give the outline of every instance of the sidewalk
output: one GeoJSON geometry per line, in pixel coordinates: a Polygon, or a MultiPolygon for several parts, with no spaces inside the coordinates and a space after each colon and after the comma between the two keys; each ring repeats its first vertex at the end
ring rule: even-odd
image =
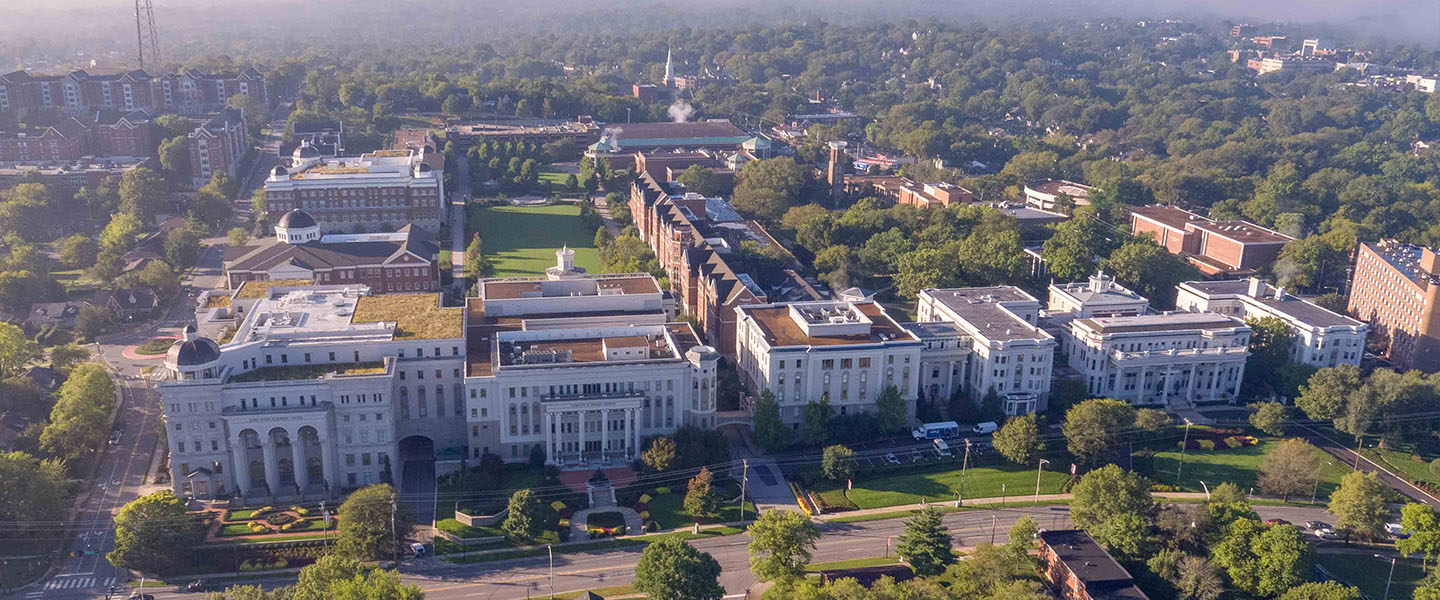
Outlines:
{"type": "MultiPolygon", "coordinates": [[[[812,518],[821,522],[839,518],[849,519],[859,517],[921,510],[929,506],[947,507],[954,508],[954,500],[940,500],[934,502],[865,509],[817,515],[812,518]]],[[[962,500],[962,508],[968,508],[1002,504],[1035,503],[1036,497],[1032,495],[1018,495],[1014,496],[979,498],[962,500]]],[[[1176,500],[1203,500],[1208,496],[1202,492],[1153,492],[1151,497],[1176,500]]],[[[1063,502],[1071,500],[1073,496],[1069,494],[1043,494],[1038,496],[1039,504],[1063,502]]]]}

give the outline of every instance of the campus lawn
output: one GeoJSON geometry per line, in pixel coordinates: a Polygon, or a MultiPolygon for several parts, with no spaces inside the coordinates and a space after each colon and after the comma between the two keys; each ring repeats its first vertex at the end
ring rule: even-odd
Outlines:
{"type": "MultiPolygon", "coordinates": [[[[672,486],[670,494],[652,495],[652,499],[647,505],[651,520],[655,521],[662,531],[691,526],[695,521],[683,506],[686,488],[682,486],[672,486]]],[[[740,507],[733,501],[739,494],[738,483],[728,479],[715,482],[716,492],[721,499],[721,507],[716,517],[702,522],[728,523],[740,521],[740,507]]],[[[745,515],[752,520],[756,515],[756,508],[748,499],[745,504],[745,515]]]]}
{"type": "Polygon", "coordinates": [[[1365,448],[1362,453],[1366,458],[1389,469],[1402,471],[1409,480],[1419,480],[1440,483],[1440,478],[1431,472],[1429,461],[1437,458],[1433,456],[1425,456],[1425,462],[1413,460],[1411,452],[1374,448],[1365,448]]]}
{"type": "MultiPolygon", "coordinates": [[[[1385,593],[1387,580],[1390,576],[1390,561],[1369,555],[1355,554],[1318,554],[1315,558],[1316,562],[1328,570],[1336,577],[1351,585],[1359,587],[1364,594],[1371,598],[1382,598],[1385,593]]],[[[1394,568],[1394,576],[1390,587],[1389,598],[1410,598],[1417,583],[1425,576],[1419,560],[1406,558],[1396,561],[1394,568]]]]}
{"type": "MultiPolygon", "coordinates": [[[[1221,446],[1214,450],[1185,450],[1180,487],[1185,492],[1204,492],[1206,486],[1213,488],[1222,483],[1229,482],[1248,492],[1256,483],[1265,455],[1283,440],[1277,438],[1260,438],[1259,444],[1232,449],[1221,446]]],[[[1180,456],[1179,447],[1173,447],[1159,452],[1151,460],[1136,456],[1134,468],[1149,477],[1154,483],[1176,484],[1175,476],[1180,456]]],[[[1320,450],[1313,450],[1323,463],[1317,498],[1324,501],[1338,487],[1340,478],[1351,470],[1320,450]]]]}
{"type": "MultiPolygon", "coordinates": [[[[951,463],[936,466],[916,468],[906,467],[900,470],[861,472],[854,477],[852,489],[846,495],[857,509],[868,509],[918,503],[922,501],[937,502],[953,501],[961,487],[962,470],[951,463]]],[[[1020,499],[1035,492],[1036,469],[1006,463],[994,466],[972,467],[965,470],[964,498],[986,498],[1002,496],[1002,484],[1006,495],[1020,499]]],[[[1068,477],[1065,473],[1046,470],[1040,474],[1040,494],[1059,494],[1068,477]]],[[[844,490],[844,482],[826,482],[816,483],[815,489],[819,494],[828,496],[844,490]]]]}
{"type": "Polygon", "coordinates": [[[626,524],[623,515],[617,511],[607,511],[603,512],[591,513],[587,518],[586,523],[587,527],[594,528],[616,528],[626,524]]]}
{"type": "MultiPolygon", "coordinates": [[[[453,514],[456,509],[484,512],[491,508],[499,510],[504,508],[509,498],[507,493],[463,488],[455,483],[456,479],[447,477],[440,480],[437,486],[436,507],[437,526],[446,519],[453,521],[453,514]]],[[[543,471],[531,468],[525,464],[506,464],[506,479],[503,490],[531,489],[543,486],[543,471]]],[[[463,537],[476,537],[452,532],[463,537]]],[[[465,527],[456,521],[456,526],[465,527]]]]}
{"type": "Polygon", "coordinates": [[[584,223],[579,216],[579,206],[571,203],[534,207],[498,206],[472,209],[470,215],[470,230],[479,232],[483,241],[484,253],[496,268],[496,276],[528,276],[543,275],[546,268],[556,265],[555,251],[567,244],[575,253],[575,264],[592,272],[600,272],[600,261],[594,245],[595,229],[584,223]]]}
{"type": "Polygon", "coordinates": [[[451,517],[437,521],[436,528],[447,533],[463,538],[474,538],[500,536],[506,535],[498,524],[493,526],[468,526],[451,517]]]}
{"type": "Polygon", "coordinates": [[[570,192],[564,185],[569,173],[550,169],[552,168],[541,168],[538,177],[538,183],[548,187],[549,193],[560,193],[564,194],[570,192]]]}

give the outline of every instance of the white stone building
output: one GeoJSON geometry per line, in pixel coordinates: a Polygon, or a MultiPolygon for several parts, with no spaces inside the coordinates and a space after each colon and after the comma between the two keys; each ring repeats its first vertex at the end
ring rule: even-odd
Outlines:
{"type": "Polygon", "coordinates": [[[918,326],[910,326],[913,331],[920,331],[933,348],[924,352],[922,369],[927,398],[948,398],[959,391],[978,403],[992,387],[1004,400],[1004,410],[1006,415],[1022,415],[1044,409],[1050,389],[1056,340],[1037,326],[1041,304],[1032,296],[1012,285],[974,288],[928,289],[919,292],[917,311],[918,326]],[[954,330],[936,328],[936,323],[951,324],[954,330]]]}
{"type": "Polygon", "coordinates": [[[1049,287],[1049,295],[1047,311],[1051,315],[1067,314],[1074,318],[1142,315],[1148,311],[1148,299],[1115,282],[1113,278],[1101,272],[1089,278],[1087,282],[1065,283],[1052,283],[1049,287]]]}
{"type": "MultiPolygon", "coordinates": [[[[703,344],[688,323],[669,323],[673,310],[654,278],[646,274],[580,276],[571,268],[563,278],[514,278],[481,280],[478,297],[469,299],[466,318],[468,349],[466,379],[470,457],[493,453],[508,461],[525,461],[532,452],[544,452],[548,462],[568,469],[622,465],[636,458],[644,438],[668,434],[687,424],[713,428],[716,408],[715,388],[719,354],[703,344]]],[[[560,252],[561,271],[568,257],[560,252]]]]}
{"type": "Polygon", "coordinates": [[[1193,281],[1180,284],[1177,289],[1177,309],[1198,312],[1213,312],[1245,319],[1273,317],[1283,320],[1295,336],[1291,352],[1291,360],[1320,368],[1349,364],[1358,366],[1362,358],[1369,329],[1365,323],[1288,294],[1256,278],[1242,280],[1222,281],[1193,281]]]}
{"type": "Polygon", "coordinates": [[[871,301],[824,301],[783,304],[746,305],[736,308],[739,318],[737,326],[738,368],[748,389],[755,394],[767,389],[775,395],[783,421],[798,430],[804,420],[804,406],[827,395],[836,415],[875,412],[875,401],[888,386],[895,386],[907,403],[907,413],[913,421],[923,343],[918,338],[890,317],[881,305],[871,301]]]}
{"type": "Polygon", "coordinates": [[[1085,318],[1072,321],[1066,334],[1065,347],[1069,365],[1080,373],[1091,395],[1120,399],[1135,405],[1185,407],[1207,401],[1235,401],[1243,378],[1251,329],[1235,317],[1211,313],[1168,312],[1154,315],[1085,318]]]}
{"type": "Polygon", "coordinates": [[[440,308],[438,294],[371,296],[365,286],[281,287],[265,282],[248,282],[232,295],[229,307],[205,310],[207,322],[230,321],[235,328],[233,339],[222,345],[194,333],[193,325],[170,350],[165,361],[165,377],[157,383],[165,414],[175,493],[200,498],[220,498],[240,494],[248,501],[269,502],[325,497],[374,482],[400,482],[408,460],[416,460],[428,471],[428,462],[464,451],[462,372],[464,357],[462,308],[440,308]]]}

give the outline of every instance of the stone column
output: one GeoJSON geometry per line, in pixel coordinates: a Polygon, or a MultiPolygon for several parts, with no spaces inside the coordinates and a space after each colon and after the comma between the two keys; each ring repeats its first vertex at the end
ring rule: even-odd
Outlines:
{"type": "Polygon", "coordinates": [[[262,439],[262,448],[266,483],[269,489],[269,493],[273,495],[277,493],[279,488],[279,483],[277,455],[276,449],[273,438],[268,432],[262,439]]]}
{"type": "Polygon", "coordinates": [[[584,460],[585,446],[585,420],[586,412],[582,410],[576,412],[578,420],[577,430],[578,432],[578,441],[579,457],[582,462],[584,460]]]}
{"type": "Polygon", "coordinates": [[[640,451],[639,418],[640,408],[633,408],[629,410],[629,420],[631,440],[630,452],[631,458],[638,457],[640,451]]]}
{"type": "Polygon", "coordinates": [[[546,411],[542,408],[542,415],[543,437],[547,454],[547,464],[555,464],[555,457],[552,432],[553,417],[553,413],[546,411]]]}
{"type": "Polygon", "coordinates": [[[308,458],[305,453],[304,443],[298,432],[290,434],[292,454],[292,463],[295,481],[299,492],[303,495],[305,489],[309,484],[307,464],[308,458]]]}
{"type": "MultiPolygon", "coordinates": [[[[322,456],[322,481],[327,487],[327,494],[333,495],[339,488],[341,482],[336,469],[334,449],[327,432],[321,431],[317,433],[322,456]]],[[[403,464],[398,460],[392,460],[392,470],[397,482],[404,480],[401,471],[403,464]]]]}
{"type": "Polygon", "coordinates": [[[236,489],[240,490],[242,498],[250,491],[249,465],[247,459],[247,454],[242,437],[231,438],[232,468],[232,475],[236,485],[236,489]]]}
{"type": "Polygon", "coordinates": [[[608,449],[608,440],[609,410],[602,410],[600,413],[600,421],[602,436],[602,446],[601,457],[604,458],[608,449]]]}

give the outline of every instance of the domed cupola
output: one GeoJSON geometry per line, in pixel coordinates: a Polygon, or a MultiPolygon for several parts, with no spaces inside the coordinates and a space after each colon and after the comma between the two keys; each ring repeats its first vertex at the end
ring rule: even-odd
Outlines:
{"type": "Polygon", "coordinates": [[[195,326],[192,322],[184,328],[183,339],[176,341],[167,352],[164,365],[179,379],[208,379],[217,376],[221,352],[217,343],[208,338],[197,336],[195,326]]]}
{"type": "Polygon", "coordinates": [[[313,241],[318,241],[321,237],[320,227],[314,218],[305,211],[298,209],[294,209],[282,215],[275,227],[276,237],[279,241],[291,244],[301,244],[313,241]]]}

